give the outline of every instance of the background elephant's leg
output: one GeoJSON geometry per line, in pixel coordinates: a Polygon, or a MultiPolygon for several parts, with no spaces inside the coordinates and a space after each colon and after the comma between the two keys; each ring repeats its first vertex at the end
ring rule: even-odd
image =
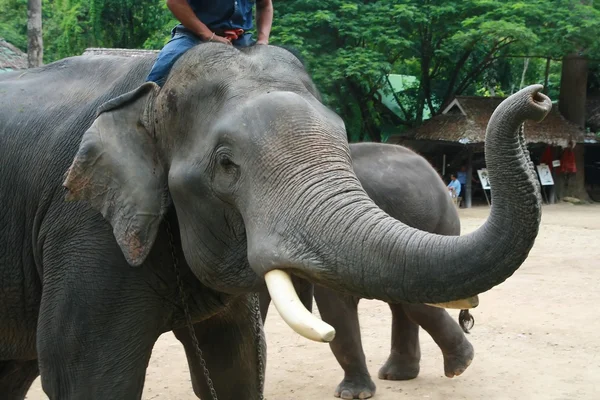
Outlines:
{"type": "Polygon", "coordinates": [[[270,294],[266,288],[263,289],[263,290],[259,292],[259,299],[260,305],[261,318],[264,326],[265,322],[266,324],[266,319],[268,312],[271,300],[270,294]]]}
{"type": "MultiPolygon", "coordinates": [[[[292,281],[295,289],[303,305],[310,311],[312,311],[314,288],[312,283],[304,279],[292,275],[292,281]]],[[[265,288],[259,293],[260,297],[260,302],[261,316],[263,323],[265,323],[268,312],[269,307],[271,300],[268,290],[265,288]]]]}
{"type": "Polygon", "coordinates": [[[293,275],[292,276],[292,281],[295,289],[302,303],[308,310],[312,312],[314,291],[314,286],[311,282],[293,275]]]}
{"type": "Polygon", "coordinates": [[[314,296],[322,319],[334,327],[336,331],[336,335],[330,346],[332,351],[345,374],[344,378],[335,391],[335,396],[347,399],[359,398],[363,399],[371,397],[375,394],[376,387],[370,376],[366,364],[364,352],[362,347],[357,308],[359,299],[343,295],[317,285],[314,289],[314,296]]]}
{"type": "MultiPolygon", "coordinates": [[[[254,400],[259,398],[259,363],[257,349],[257,340],[262,341],[262,367],[266,369],[266,345],[262,332],[257,339],[256,328],[256,316],[251,296],[245,296],[234,302],[223,312],[205,321],[195,324],[194,328],[216,392],[220,400],[236,400],[241,399],[254,400]]],[[[175,335],[184,346],[188,362],[194,392],[200,399],[212,399],[206,382],[203,369],[187,327],[183,327],[173,331],[175,335]]]]}
{"type": "Polygon", "coordinates": [[[387,361],[380,369],[378,375],[379,379],[390,380],[409,380],[417,377],[420,370],[420,360],[421,356],[419,338],[419,326],[409,318],[402,304],[389,304],[392,314],[391,352],[387,361]]]}
{"type": "Polygon", "coordinates": [[[450,316],[446,310],[439,308],[416,304],[404,305],[406,313],[411,320],[418,324],[429,333],[440,348],[443,354],[444,362],[445,375],[450,378],[462,374],[470,364],[474,356],[474,351],[473,347],[467,339],[463,331],[455,320],[450,316]]]}
{"type": "Polygon", "coordinates": [[[34,380],[36,379],[39,374],[37,360],[30,360],[28,361],[0,361],[0,397],[4,400],[21,400],[25,399],[26,394],[34,380]]]}

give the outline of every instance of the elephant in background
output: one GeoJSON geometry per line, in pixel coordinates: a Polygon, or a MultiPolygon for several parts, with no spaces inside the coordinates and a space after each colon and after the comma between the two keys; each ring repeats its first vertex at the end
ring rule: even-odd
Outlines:
{"type": "MultiPolygon", "coordinates": [[[[350,144],[353,169],[370,198],[383,210],[393,217],[414,228],[442,235],[460,235],[460,221],[458,212],[437,172],[423,157],[404,146],[376,143],[350,144]]],[[[444,309],[419,304],[389,303],[392,314],[392,331],[391,350],[388,360],[381,368],[378,375],[380,379],[395,380],[406,380],[416,378],[420,369],[419,325],[428,332],[441,349],[444,357],[444,370],[447,377],[459,376],[470,364],[474,356],[474,351],[461,328],[444,309]]],[[[344,371],[345,377],[335,390],[334,395],[345,399],[368,398],[374,395],[376,387],[369,374],[362,345],[357,309],[360,298],[350,295],[343,295],[319,285],[314,286],[309,282],[295,277],[294,284],[303,302],[310,308],[312,304],[313,293],[323,320],[335,328],[337,337],[330,343],[331,349],[344,371]]],[[[270,298],[267,289],[260,292],[261,300],[261,314],[264,322],[270,303],[270,298]]]]}
{"type": "MultiPolygon", "coordinates": [[[[143,82],[154,59],[107,56],[70,57],[35,69],[0,75],[0,250],[0,391],[6,399],[22,399],[38,373],[44,390],[52,400],[140,399],[153,344],[163,332],[185,328],[187,319],[204,331],[199,339],[206,352],[207,366],[220,400],[262,398],[265,343],[253,317],[251,295],[267,286],[284,321],[307,310],[285,301],[293,295],[289,273],[345,294],[395,303],[443,303],[472,297],[503,282],[523,263],[537,236],[541,213],[539,187],[518,129],[525,119],[543,119],[552,106],[539,85],[523,89],[500,105],[490,121],[485,148],[494,204],[489,219],[479,230],[465,236],[441,236],[415,229],[389,216],[370,199],[354,173],[343,120],[322,104],[313,82],[301,62],[285,49],[262,45],[242,50],[212,42],[191,48],[175,63],[163,87],[143,82]]],[[[311,318],[293,327],[304,336],[316,323],[311,318]]]]}

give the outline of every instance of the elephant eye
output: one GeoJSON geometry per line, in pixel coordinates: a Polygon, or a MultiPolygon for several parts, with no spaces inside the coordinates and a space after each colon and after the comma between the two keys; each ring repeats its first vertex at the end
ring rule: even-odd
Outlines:
{"type": "Polygon", "coordinates": [[[220,165],[225,167],[234,165],[233,164],[233,163],[229,158],[225,157],[224,157],[220,159],[220,165]]]}
{"type": "Polygon", "coordinates": [[[218,163],[223,167],[230,167],[235,165],[231,158],[228,154],[224,153],[222,153],[218,155],[218,163]]]}

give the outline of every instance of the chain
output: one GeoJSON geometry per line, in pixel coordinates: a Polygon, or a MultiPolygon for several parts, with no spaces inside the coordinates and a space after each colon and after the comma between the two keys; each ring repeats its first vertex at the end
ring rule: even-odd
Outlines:
{"type": "MultiPolygon", "coordinates": [[[[176,276],[177,283],[179,290],[180,297],[190,335],[192,339],[195,350],[203,370],[204,375],[213,400],[218,400],[217,394],[215,389],[201,349],[194,330],[185,293],[178,266],[178,258],[176,254],[174,238],[169,220],[165,220],[169,237],[171,253],[176,276]]],[[[259,400],[264,400],[263,394],[264,374],[264,363],[262,351],[263,350],[262,331],[262,317],[260,311],[260,305],[259,294],[255,293],[253,296],[254,309],[255,329],[258,366],[258,384],[259,400]]]]}
{"type": "Polygon", "coordinates": [[[264,400],[263,394],[264,374],[264,368],[265,368],[262,351],[263,350],[262,331],[262,317],[260,311],[260,303],[259,294],[255,293],[253,296],[254,304],[255,332],[257,343],[258,371],[258,376],[259,400],[264,400]]]}
{"type": "Polygon", "coordinates": [[[201,349],[192,324],[190,313],[179,271],[178,264],[178,258],[176,254],[174,237],[172,231],[169,221],[165,219],[167,228],[174,267],[182,305],[184,310],[186,321],[193,344],[203,370],[204,375],[213,400],[218,400],[218,398],[211,378],[201,349]]]}

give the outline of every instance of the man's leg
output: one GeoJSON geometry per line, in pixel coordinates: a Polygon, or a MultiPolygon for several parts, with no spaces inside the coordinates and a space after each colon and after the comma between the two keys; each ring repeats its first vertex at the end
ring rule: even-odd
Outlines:
{"type": "Polygon", "coordinates": [[[202,42],[191,35],[176,33],[163,48],[159,53],[157,58],[146,80],[154,82],[160,86],[163,86],[172,67],[179,57],[192,47],[202,42]]]}

